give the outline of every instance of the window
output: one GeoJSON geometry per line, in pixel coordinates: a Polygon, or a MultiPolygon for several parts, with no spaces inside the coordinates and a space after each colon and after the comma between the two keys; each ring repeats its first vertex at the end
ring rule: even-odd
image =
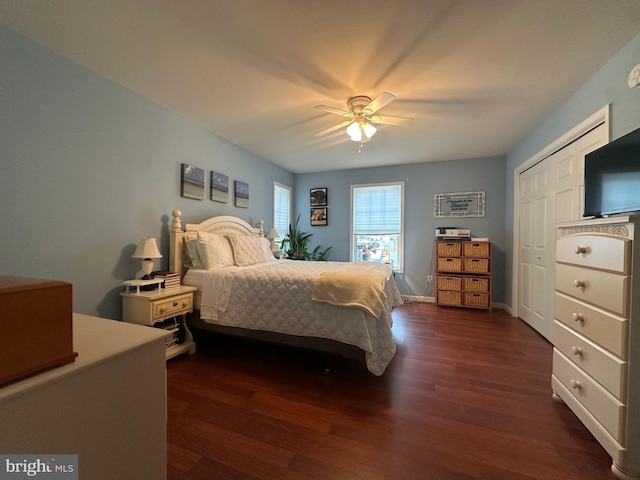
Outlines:
{"type": "Polygon", "coordinates": [[[351,185],[351,211],[352,215],[351,242],[351,261],[371,261],[391,264],[394,270],[403,271],[403,192],[404,182],[361,185],[351,185]]]}
{"type": "Polygon", "coordinates": [[[274,182],[273,209],[273,226],[281,237],[274,239],[278,244],[286,235],[289,226],[291,215],[291,187],[274,182]]]}

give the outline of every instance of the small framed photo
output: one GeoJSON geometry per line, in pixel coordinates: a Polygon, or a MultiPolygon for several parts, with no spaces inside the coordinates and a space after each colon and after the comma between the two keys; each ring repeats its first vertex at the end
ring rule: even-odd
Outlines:
{"type": "Polygon", "coordinates": [[[327,188],[311,188],[310,191],[310,206],[313,207],[327,206],[327,188]]]}
{"type": "Polygon", "coordinates": [[[311,208],[310,212],[311,226],[324,226],[328,225],[327,210],[326,206],[321,208],[311,208]]]}
{"type": "Polygon", "coordinates": [[[205,170],[201,168],[188,164],[183,163],[181,166],[181,196],[187,198],[202,200],[204,199],[205,185],[205,170]]]}
{"type": "Polygon", "coordinates": [[[211,170],[210,175],[210,199],[217,202],[224,203],[228,203],[229,183],[229,176],[211,170]]]}
{"type": "Polygon", "coordinates": [[[249,185],[248,183],[236,180],[234,183],[234,203],[236,207],[245,208],[249,208],[249,185]]]}

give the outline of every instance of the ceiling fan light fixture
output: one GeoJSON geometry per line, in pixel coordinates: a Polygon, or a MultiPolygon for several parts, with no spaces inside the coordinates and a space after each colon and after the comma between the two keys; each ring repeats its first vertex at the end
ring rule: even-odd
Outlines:
{"type": "Polygon", "coordinates": [[[346,132],[350,137],[352,141],[360,142],[362,138],[362,131],[358,122],[354,121],[347,127],[346,132]]]}
{"type": "Polygon", "coordinates": [[[367,122],[364,122],[362,129],[364,132],[365,136],[369,139],[376,133],[377,129],[376,127],[375,127],[371,124],[367,122]]]}

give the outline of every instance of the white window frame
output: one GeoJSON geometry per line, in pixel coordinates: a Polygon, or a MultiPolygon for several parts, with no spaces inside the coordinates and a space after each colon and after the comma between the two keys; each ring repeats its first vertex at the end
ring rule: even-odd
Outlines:
{"type": "Polygon", "coordinates": [[[275,181],[273,183],[273,212],[272,210],[273,219],[272,226],[278,231],[279,237],[275,239],[276,243],[279,244],[282,239],[286,236],[288,229],[289,224],[291,223],[292,201],[292,187],[275,181]],[[279,189],[286,190],[287,194],[288,202],[288,216],[286,224],[282,232],[282,227],[276,225],[276,219],[277,215],[276,210],[277,204],[276,206],[277,190],[279,189]]]}
{"type": "Polygon", "coordinates": [[[404,203],[405,181],[395,181],[393,182],[387,182],[364,184],[351,184],[350,189],[350,260],[355,262],[354,253],[357,247],[354,244],[355,239],[354,226],[354,193],[356,189],[361,188],[396,185],[400,187],[400,224],[400,231],[398,234],[398,260],[397,265],[393,265],[394,271],[401,273],[404,271],[404,214],[405,208],[404,203]]]}

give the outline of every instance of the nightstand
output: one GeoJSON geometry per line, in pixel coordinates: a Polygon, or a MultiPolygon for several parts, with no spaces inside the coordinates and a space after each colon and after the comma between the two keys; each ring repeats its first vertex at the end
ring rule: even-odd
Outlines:
{"type": "Polygon", "coordinates": [[[130,292],[127,284],[127,291],[121,293],[123,304],[123,321],[142,325],[155,326],[161,326],[156,324],[163,323],[162,327],[167,327],[167,341],[166,358],[168,359],[186,352],[193,355],[196,348],[192,335],[186,323],[186,314],[192,312],[195,287],[187,286],[172,287],[168,289],[160,288],[150,291],[142,291],[130,292]],[[184,336],[180,331],[181,343],[176,343],[175,339],[179,330],[183,330],[184,336]],[[176,319],[174,324],[164,325],[164,322],[172,318],[176,319]]]}

